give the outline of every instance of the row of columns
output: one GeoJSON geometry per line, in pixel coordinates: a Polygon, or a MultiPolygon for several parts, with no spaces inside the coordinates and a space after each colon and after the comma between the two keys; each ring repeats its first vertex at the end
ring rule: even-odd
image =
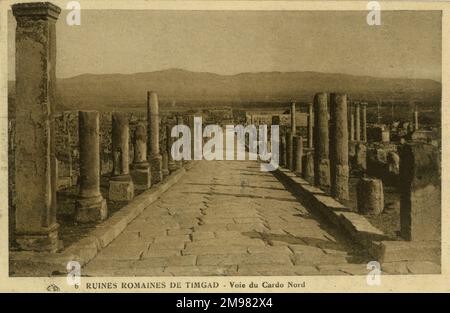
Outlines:
{"type": "Polygon", "coordinates": [[[350,107],[350,141],[362,142],[367,142],[367,103],[363,102],[353,102],[354,110],[350,107]]]}
{"type": "MultiPolygon", "coordinates": [[[[61,246],[56,216],[57,160],[55,154],[55,130],[56,34],[55,24],[61,11],[60,8],[48,2],[14,4],[11,9],[17,21],[16,36],[16,86],[15,109],[16,126],[15,143],[15,187],[15,240],[20,249],[27,250],[56,252],[61,246]]],[[[129,171],[129,121],[124,113],[114,113],[112,117],[112,140],[113,168],[109,183],[109,199],[114,200],[129,200],[133,198],[135,189],[146,189],[162,180],[163,165],[159,147],[159,122],[158,101],[156,93],[148,93],[148,129],[143,122],[138,123],[135,134],[133,172],[129,171]]],[[[100,136],[99,113],[95,111],[80,111],[79,116],[79,160],[80,164],[79,191],[75,207],[75,220],[79,222],[92,222],[104,220],[108,215],[107,204],[100,191],[100,136]]],[[[167,167],[175,168],[167,156],[167,167]]]]}
{"type": "MultiPolygon", "coordinates": [[[[314,127],[312,127],[311,118],[308,119],[308,149],[309,147],[309,137],[313,128],[314,152],[303,149],[303,138],[292,133],[294,127],[281,138],[280,155],[293,155],[292,160],[281,158],[280,164],[309,180],[313,178],[316,185],[322,188],[330,188],[330,192],[333,197],[340,200],[349,200],[349,141],[348,116],[350,116],[350,131],[354,130],[353,126],[353,114],[348,115],[347,94],[331,93],[328,98],[327,93],[319,93],[315,95],[313,105],[308,105],[309,117],[314,113],[314,127]],[[289,145],[292,137],[293,146],[289,145]]],[[[418,142],[410,142],[399,147],[399,175],[401,200],[400,205],[400,234],[406,241],[429,241],[440,240],[441,226],[441,210],[440,163],[438,149],[432,145],[418,142]]],[[[357,207],[359,212],[363,214],[380,214],[384,208],[383,184],[381,180],[367,177],[362,177],[357,185],[357,207]]],[[[362,139],[366,141],[366,105],[362,103],[362,139]]],[[[356,139],[359,139],[360,109],[360,104],[356,103],[355,111],[356,125],[356,139]]],[[[291,120],[295,120],[295,105],[291,106],[291,120]]],[[[365,149],[365,145],[361,142],[356,145],[357,150],[365,149]]]]}

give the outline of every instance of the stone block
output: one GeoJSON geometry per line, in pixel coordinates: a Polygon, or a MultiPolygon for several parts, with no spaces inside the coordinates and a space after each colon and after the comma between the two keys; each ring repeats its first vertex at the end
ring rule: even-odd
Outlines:
{"type": "Polygon", "coordinates": [[[129,201],[133,199],[134,197],[134,185],[132,181],[130,180],[110,180],[109,185],[109,200],[114,201],[129,201]]]}

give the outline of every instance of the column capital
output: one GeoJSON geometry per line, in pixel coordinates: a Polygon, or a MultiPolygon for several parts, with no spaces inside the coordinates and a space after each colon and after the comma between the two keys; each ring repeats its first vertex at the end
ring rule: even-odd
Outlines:
{"type": "Polygon", "coordinates": [[[12,5],[13,15],[17,18],[27,17],[31,17],[41,19],[52,19],[57,20],[62,9],[57,6],[49,2],[33,2],[31,3],[19,3],[12,5]]]}

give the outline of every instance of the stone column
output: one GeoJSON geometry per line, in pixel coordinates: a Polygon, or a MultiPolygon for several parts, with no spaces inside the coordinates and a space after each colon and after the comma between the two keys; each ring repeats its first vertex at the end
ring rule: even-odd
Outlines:
{"type": "Polygon", "coordinates": [[[173,121],[171,122],[170,123],[168,119],[166,126],[167,149],[168,161],[168,168],[170,172],[172,172],[176,171],[177,167],[176,161],[174,161],[171,152],[171,148],[174,142],[173,138],[171,136],[171,132],[173,125],[173,121]]]}
{"type": "Polygon", "coordinates": [[[355,113],[355,136],[356,138],[354,139],[358,142],[362,141],[361,140],[361,134],[360,129],[361,131],[360,114],[360,103],[358,102],[356,102],[355,113]]]}
{"type": "Polygon", "coordinates": [[[296,114],[295,109],[296,111],[296,106],[295,102],[292,102],[291,105],[290,115],[291,119],[291,133],[294,137],[296,133],[296,114]]]}
{"type": "Polygon", "coordinates": [[[311,149],[313,148],[313,107],[312,103],[308,103],[308,108],[307,127],[307,140],[308,148],[311,149]]]}
{"type": "Polygon", "coordinates": [[[360,143],[356,143],[355,150],[355,169],[359,171],[365,172],[367,169],[367,149],[366,144],[358,142],[360,143]]]}
{"type": "Polygon", "coordinates": [[[347,110],[347,94],[333,93],[330,96],[330,114],[331,118],[330,125],[330,157],[331,191],[331,195],[340,200],[348,200],[349,196],[349,177],[348,154],[348,133],[347,110]]]}
{"type": "Polygon", "coordinates": [[[148,139],[148,160],[150,161],[151,171],[152,184],[158,184],[162,179],[162,157],[160,153],[159,146],[159,111],[158,98],[156,92],[148,92],[147,97],[147,107],[148,139]]]}
{"type": "Polygon", "coordinates": [[[20,249],[29,250],[55,252],[58,248],[58,225],[56,219],[56,179],[55,134],[53,113],[55,105],[56,32],[55,23],[62,9],[48,2],[43,3],[22,3],[12,5],[12,11],[17,21],[16,36],[16,56],[15,71],[16,83],[15,114],[16,118],[15,151],[15,186],[16,190],[15,201],[15,228],[16,242],[20,249]]]}
{"type": "Polygon", "coordinates": [[[355,124],[353,108],[352,106],[349,107],[350,117],[350,141],[355,141],[355,124]]]}
{"type": "Polygon", "coordinates": [[[434,146],[429,144],[416,142],[405,144],[399,148],[400,160],[399,176],[400,184],[400,228],[401,236],[406,240],[412,241],[441,240],[441,179],[439,150],[434,146]]]}
{"type": "Polygon", "coordinates": [[[166,129],[167,122],[167,118],[165,118],[161,120],[161,130],[162,136],[161,145],[162,165],[162,171],[163,177],[167,177],[170,174],[168,166],[168,156],[167,149],[168,145],[167,134],[167,127],[166,129]]]}
{"type": "Polygon", "coordinates": [[[294,164],[293,169],[296,174],[300,175],[302,172],[302,168],[303,148],[303,137],[301,136],[294,136],[293,139],[294,160],[294,164]]]}
{"type": "Polygon", "coordinates": [[[327,99],[327,93],[317,93],[314,98],[314,150],[315,148],[314,157],[314,173],[315,185],[321,187],[325,188],[330,186],[329,142],[328,108],[327,99]]]}
{"type": "Polygon", "coordinates": [[[194,159],[194,154],[195,138],[195,134],[194,129],[195,131],[194,124],[194,115],[189,115],[188,118],[188,125],[190,129],[191,135],[191,161],[195,160],[194,159]]]}
{"type": "Polygon", "coordinates": [[[285,137],[286,135],[285,143],[286,141],[286,165],[285,167],[290,170],[293,170],[293,136],[290,129],[289,130],[287,130],[285,137]]]}
{"type": "Polygon", "coordinates": [[[313,183],[314,177],[314,157],[313,153],[310,151],[304,155],[302,162],[302,177],[310,183],[313,183]]]}
{"type": "Polygon", "coordinates": [[[279,165],[282,166],[286,167],[287,163],[286,152],[286,139],[285,135],[281,135],[280,138],[280,143],[279,152],[280,156],[279,165]]]}
{"type": "Polygon", "coordinates": [[[363,142],[367,142],[367,103],[362,103],[362,140],[363,142]]]}
{"type": "MultiPolygon", "coordinates": [[[[176,124],[179,125],[183,125],[183,119],[181,115],[177,115],[176,118],[176,124]]],[[[183,160],[178,160],[180,161],[175,161],[178,168],[182,168],[183,166],[183,160]]]]}
{"type": "Polygon", "coordinates": [[[134,155],[132,176],[134,184],[136,190],[145,190],[151,188],[151,177],[150,166],[147,160],[147,139],[148,141],[146,123],[142,121],[139,121],[136,126],[134,138],[134,155]]]}
{"type": "Polygon", "coordinates": [[[129,170],[129,123],[128,118],[125,113],[118,112],[114,112],[112,116],[112,145],[113,165],[113,169],[111,177],[109,181],[109,199],[113,201],[129,201],[133,199],[134,195],[134,185],[129,170]]]}
{"type": "Polygon", "coordinates": [[[106,201],[101,194],[100,189],[100,142],[99,135],[100,131],[99,122],[99,113],[96,111],[80,111],[78,115],[79,125],[79,165],[80,169],[79,186],[79,192],[75,207],[75,220],[78,222],[97,222],[107,218],[108,213],[106,201]]]}
{"type": "Polygon", "coordinates": [[[414,131],[420,130],[419,129],[419,119],[417,106],[415,106],[414,111],[414,131]]]}
{"type": "Polygon", "coordinates": [[[383,185],[381,179],[367,178],[361,178],[357,185],[357,209],[359,213],[363,214],[378,215],[382,213],[384,209],[384,198],[383,185]]]}

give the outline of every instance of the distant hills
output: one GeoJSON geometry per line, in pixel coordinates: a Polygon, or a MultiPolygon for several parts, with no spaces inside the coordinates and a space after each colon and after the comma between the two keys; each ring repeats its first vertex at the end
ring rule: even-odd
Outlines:
{"type": "MultiPolygon", "coordinates": [[[[160,71],[131,74],[104,74],[100,75],[86,74],[64,79],[58,79],[57,88],[58,110],[83,109],[109,110],[127,107],[144,107],[146,102],[146,91],[151,90],[158,92],[162,107],[174,102],[181,105],[204,103],[211,105],[215,102],[226,103],[233,105],[256,102],[287,102],[293,100],[300,102],[310,102],[315,92],[345,92],[355,99],[364,99],[369,101],[382,100],[411,100],[430,103],[440,102],[441,94],[441,83],[427,79],[397,79],[312,72],[275,72],[245,73],[234,75],[221,75],[210,73],[193,72],[177,69],[171,69],[160,71]]],[[[12,98],[14,94],[14,82],[10,82],[9,94],[12,98]]]]}

